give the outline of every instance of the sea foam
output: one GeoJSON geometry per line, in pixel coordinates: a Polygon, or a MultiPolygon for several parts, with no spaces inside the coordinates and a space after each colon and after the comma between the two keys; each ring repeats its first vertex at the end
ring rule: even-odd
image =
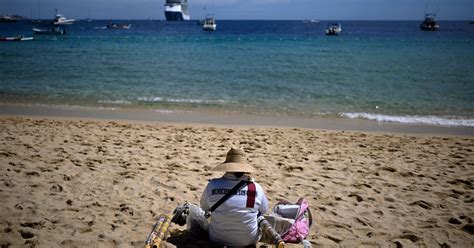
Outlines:
{"type": "Polygon", "coordinates": [[[224,100],[219,100],[199,99],[175,99],[171,98],[153,97],[140,97],[139,96],[138,101],[143,102],[150,102],[154,103],[158,102],[167,103],[174,103],[195,104],[224,104],[229,102],[224,100]]]}
{"type": "Polygon", "coordinates": [[[452,118],[446,118],[435,116],[395,116],[378,114],[364,113],[342,113],[341,116],[347,118],[354,119],[358,118],[372,120],[380,122],[394,122],[406,124],[423,124],[445,126],[473,127],[474,127],[474,119],[452,118]]]}

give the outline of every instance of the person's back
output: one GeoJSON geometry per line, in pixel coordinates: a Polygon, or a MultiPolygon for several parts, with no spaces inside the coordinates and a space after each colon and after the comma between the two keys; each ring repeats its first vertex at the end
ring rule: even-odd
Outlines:
{"type": "MultiPolygon", "coordinates": [[[[232,246],[244,246],[257,243],[259,238],[259,231],[257,221],[257,216],[259,212],[263,214],[268,210],[268,201],[264,193],[262,188],[258,183],[250,182],[250,184],[241,188],[237,193],[219,206],[216,210],[212,212],[209,228],[209,237],[215,243],[232,246]]],[[[207,211],[231,189],[242,180],[249,180],[248,176],[237,177],[234,173],[226,173],[222,178],[212,179],[204,191],[201,200],[201,209],[207,211]]]]}
{"type": "Polygon", "coordinates": [[[209,238],[214,242],[221,245],[234,246],[245,246],[257,243],[260,235],[256,217],[259,213],[264,214],[268,209],[268,201],[262,188],[258,183],[251,181],[246,173],[254,172],[254,168],[244,162],[243,156],[243,152],[232,148],[227,155],[226,161],[222,164],[218,165],[214,170],[221,171],[226,171],[223,177],[210,180],[203,192],[200,203],[203,210],[207,212],[217,202],[241,181],[243,180],[247,182],[232,196],[215,209],[211,215],[209,230],[209,238]]]}

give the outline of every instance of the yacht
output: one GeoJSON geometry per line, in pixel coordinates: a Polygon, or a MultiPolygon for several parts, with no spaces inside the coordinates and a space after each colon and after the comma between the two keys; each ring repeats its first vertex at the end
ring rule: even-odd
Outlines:
{"type": "Polygon", "coordinates": [[[215,31],[217,26],[215,20],[213,16],[207,16],[205,20],[204,21],[203,25],[203,29],[207,31],[215,31]]]}
{"type": "Polygon", "coordinates": [[[439,26],[436,21],[436,14],[431,14],[427,13],[429,14],[425,14],[425,18],[423,22],[420,25],[420,29],[426,31],[437,31],[439,30],[439,26]]]}
{"type": "Polygon", "coordinates": [[[326,35],[339,35],[342,30],[341,24],[337,23],[328,23],[326,31],[326,35]]]}
{"type": "Polygon", "coordinates": [[[56,8],[56,13],[55,17],[52,22],[53,25],[69,25],[74,24],[75,20],[73,19],[68,19],[61,14],[57,12],[59,11],[56,8]]]}
{"type": "Polygon", "coordinates": [[[188,12],[188,1],[186,0],[166,0],[165,5],[165,16],[167,21],[177,21],[190,20],[190,16],[188,12]]]}

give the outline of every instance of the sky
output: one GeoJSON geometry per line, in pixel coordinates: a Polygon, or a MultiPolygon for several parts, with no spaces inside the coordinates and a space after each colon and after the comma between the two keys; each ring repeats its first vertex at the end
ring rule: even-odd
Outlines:
{"type": "MultiPolygon", "coordinates": [[[[437,20],[474,20],[474,0],[188,0],[191,19],[202,19],[206,13],[214,14],[217,19],[244,20],[307,20],[311,19],[318,20],[422,20],[426,9],[430,12],[434,12],[438,9],[437,20]]],[[[41,19],[53,19],[56,8],[68,18],[82,19],[89,17],[93,19],[164,19],[164,0],[34,0],[0,0],[0,14],[17,14],[28,17],[37,18],[39,14],[41,19]]]]}

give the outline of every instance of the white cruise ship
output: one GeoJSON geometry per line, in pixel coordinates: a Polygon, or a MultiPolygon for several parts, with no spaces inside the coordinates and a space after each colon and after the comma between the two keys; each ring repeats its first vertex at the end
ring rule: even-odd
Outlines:
{"type": "Polygon", "coordinates": [[[166,0],[165,5],[165,14],[166,20],[171,21],[177,21],[190,20],[190,16],[188,12],[188,1],[186,0],[166,0]]]}

